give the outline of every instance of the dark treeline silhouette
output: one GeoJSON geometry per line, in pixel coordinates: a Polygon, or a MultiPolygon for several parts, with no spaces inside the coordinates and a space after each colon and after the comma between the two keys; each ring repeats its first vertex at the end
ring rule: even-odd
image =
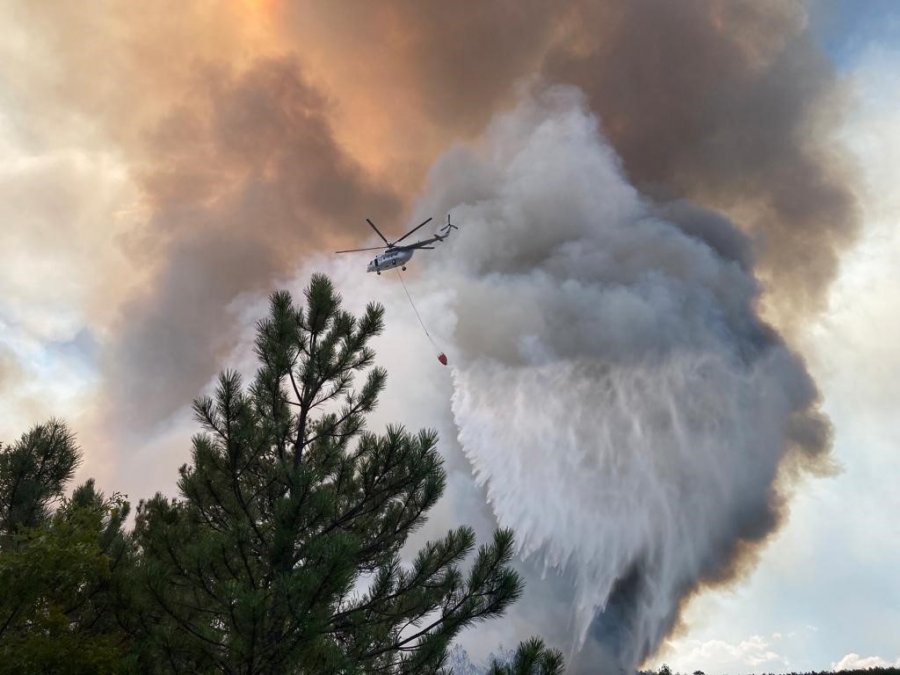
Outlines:
{"type": "MultiPolygon", "coordinates": [[[[873,667],[865,669],[837,670],[813,671],[788,671],[776,673],[770,671],[758,673],[736,673],[732,675],[900,675],[900,668],[892,667],[873,667]]],[[[638,675],[708,675],[702,670],[696,670],[689,674],[671,670],[667,665],[663,665],[658,671],[638,671],[638,675]]]]}
{"type": "MultiPolygon", "coordinates": [[[[261,366],[248,386],[235,371],[221,374],[214,396],[196,399],[193,411],[202,431],[194,437],[191,461],[180,469],[179,499],[159,494],[138,504],[133,529],[124,525],[131,507],[123,495],[104,496],[90,480],[68,492],[82,455],[66,425],[56,420],[35,427],[0,452],[0,673],[445,673],[448,647],[463,628],[499,615],[522,594],[522,579],[510,568],[514,534],[501,529],[477,549],[472,528],[460,527],[423,546],[409,561],[401,559],[401,550],[443,493],[445,478],[434,431],[409,432],[395,425],[379,435],[365,430],[365,417],[374,409],[387,374],[374,364],[370,340],[382,331],[383,308],[371,303],[360,318],[344,311],[329,279],[316,275],[307,289],[303,309],[285,292],[272,295],[269,316],[258,324],[255,350],[261,366]],[[364,374],[362,387],[354,389],[355,374],[364,374]]],[[[553,675],[563,672],[562,656],[534,638],[522,644],[507,661],[489,667],[494,675],[553,675]]]]}

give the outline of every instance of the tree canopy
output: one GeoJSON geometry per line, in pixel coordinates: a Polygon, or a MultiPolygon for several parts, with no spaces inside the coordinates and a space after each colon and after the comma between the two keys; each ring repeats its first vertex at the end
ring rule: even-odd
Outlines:
{"type": "Polygon", "coordinates": [[[128,513],[128,505],[119,494],[106,499],[89,480],[64,498],[63,492],[81,458],[72,435],[61,422],[54,420],[29,430],[16,444],[0,449],[0,588],[5,589],[0,598],[0,672],[89,673],[119,672],[125,664],[129,638],[118,623],[117,613],[120,609],[117,587],[127,559],[127,542],[121,527],[128,513]]]}
{"type": "MultiPolygon", "coordinates": [[[[177,499],[160,494],[139,503],[132,532],[122,529],[129,505],[119,494],[107,499],[89,482],[62,497],[80,458],[70,432],[56,420],[34,429],[0,454],[0,582],[13,590],[0,605],[0,656],[18,657],[23,668],[54,672],[79,663],[85,672],[368,673],[442,673],[450,643],[467,626],[500,615],[522,592],[522,581],[509,564],[513,554],[513,532],[501,529],[477,548],[473,530],[463,525],[411,552],[407,543],[444,491],[445,477],[434,431],[390,426],[381,434],[366,430],[365,422],[384,387],[386,372],[375,366],[371,340],[383,330],[383,308],[371,303],[359,318],[341,308],[341,299],[326,276],[315,275],[305,293],[305,306],[297,307],[286,291],[271,295],[269,316],[258,323],[255,350],[260,366],[249,385],[233,370],[222,373],[213,396],[197,398],[193,411],[202,431],[194,437],[190,462],[181,468],[177,499]]],[[[510,664],[495,664],[491,673],[561,673],[562,656],[534,639],[521,645],[510,664]]]]}

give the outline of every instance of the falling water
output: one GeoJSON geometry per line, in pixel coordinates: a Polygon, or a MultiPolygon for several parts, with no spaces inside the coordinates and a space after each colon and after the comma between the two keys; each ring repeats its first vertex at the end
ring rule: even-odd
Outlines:
{"type": "Polygon", "coordinates": [[[458,238],[433,260],[428,276],[455,290],[452,409],[460,442],[500,524],[515,528],[523,556],[571,575],[576,587],[573,646],[583,667],[634,668],[655,651],[676,620],[683,599],[705,581],[728,579],[746,546],[762,541],[780,522],[775,479],[786,456],[816,460],[828,454],[828,424],[816,410],[817,391],[802,362],[756,314],[760,288],[754,276],[751,241],[725,218],[686,203],[652,203],[631,186],[576,89],[554,88],[529,97],[513,111],[495,120],[479,144],[452,149],[434,167],[426,203],[437,211],[451,208],[463,227],[458,238]]]}

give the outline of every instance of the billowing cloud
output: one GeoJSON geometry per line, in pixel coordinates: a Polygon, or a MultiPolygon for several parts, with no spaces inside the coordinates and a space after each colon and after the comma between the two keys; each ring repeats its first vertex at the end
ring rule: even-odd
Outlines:
{"type": "Polygon", "coordinates": [[[779,526],[783,494],[775,485],[781,464],[790,456],[813,466],[827,461],[829,426],[817,409],[818,393],[803,364],[755,311],[760,291],[754,272],[750,241],[726,219],[683,202],[660,206],[640,194],[625,178],[619,161],[575,88],[549,88],[525,100],[515,111],[496,119],[479,145],[452,151],[437,163],[430,177],[436,193],[424,199],[436,212],[451,207],[465,229],[429,266],[429,276],[455,289],[452,409],[461,446],[500,524],[517,531],[523,556],[573,580],[575,608],[571,620],[573,663],[590,673],[603,664],[628,670],[651,656],[675,623],[682,603],[701,583],[729,581],[752,550],[779,526]]]}
{"type": "Polygon", "coordinates": [[[328,119],[328,103],[303,77],[300,67],[291,58],[263,61],[240,73],[212,71],[203,79],[203,87],[162,121],[149,140],[155,162],[140,178],[151,215],[142,237],[143,253],[157,269],[147,288],[123,309],[121,331],[108,361],[111,396],[124,404],[129,423],[155,423],[182,407],[213,374],[234,333],[234,316],[226,308],[240,294],[263,290],[303,253],[341,241],[365,212],[383,218],[395,217],[400,208],[395,196],[376,187],[334,141],[328,119]]]}
{"type": "MultiPolygon", "coordinates": [[[[440,289],[455,296],[454,414],[463,448],[501,521],[521,528],[526,553],[575,577],[583,593],[576,635],[602,638],[617,615],[633,633],[615,659],[630,663],[649,652],[675,620],[681,600],[699,583],[731,577],[743,551],[764,540],[780,520],[782,495],[771,486],[787,457],[817,468],[826,456],[827,425],[815,410],[816,390],[798,358],[757,315],[763,305],[779,327],[795,328],[820,308],[839,256],[857,229],[854,195],[845,160],[830,142],[843,105],[843,89],[808,32],[806,5],[771,2],[578,1],[563,8],[548,2],[346,4],[244,0],[213,8],[203,1],[163,5],[105,2],[93,7],[14,2],[0,8],[10,39],[0,43],[0,142],[10,158],[2,167],[3,248],[16,252],[0,275],[0,319],[44,356],[63,344],[90,345],[92,377],[100,380],[87,407],[101,412],[90,428],[107,450],[102,465],[121,457],[118,438],[125,427],[148,463],[162,444],[187,440],[158,426],[176,418],[236,345],[242,297],[264,292],[309,254],[355,238],[366,215],[398,229],[411,212],[453,210],[468,227],[440,289]],[[532,494],[496,479],[509,456],[557,477],[555,514],[572,528],[511,506],[532,494]],[[484,157],[454,142],[477,139],[494,115],[511,108],[528,89],[558,93],[493,125],[484,144],[499,154],[484,157]],[[564,439],[529,411],[537,390],[573,425],[564,439]],[[624,529],[625,504],[643,524],[637,533],[624,529]],[[693,558],[677,546],[678,538],[700,537],[693,558]],[[494,456],[488,438],[519,449],[494,456]],[[478,417],[489,403],[497,406],[496,420],[478,417]],[[551,86],[575,84],[583,95],[551,86]],[[613,488],[592,491],[582,480],[613,488]]],[[[23,352],[7,352],[5,388],[23,375],[23,352]]],[[[121,477],[151,492],[140,475],[121,477]]]]}
{"type": "Polygon", "coordinates": [[[770,636],[754,635],[735,643],[719,640],[702,641],[689,639],[673,640],[667,647],[678,652],[677,661],[669,665],[677,670],[712,672],[768,672],[789,670],[790,661],[778,651],[785,637],[776,633],[770,636]]]}
{"type": "MultiPolygon", "coordinates": [[[[350,7],[321,3],[242,2],[213,11],[201,3],[184,3],[176,14],[154,6],[138,8],[110,3],[102,10],[13,4],[19,38],[5,46],[10,63],[28,61],[28,68],[7,68],[7,84],[23,123],[46,141],[109,153],[133,189],[125,228],[109,241],[132,264],[129,272],[99,268],[122,279],[110,288],[94,289],[80,300],[108,322],[113,353],[106,361],[118,369],[148,347],[153,356],[133,363],[137,374],[150,362],[163,381],[204,350],[209,353],[196,375],[166,394],[157,383],[141,389],[141,375],[111,374],[117,402],[144,394],[150,419],[168,409],[152,404],[156,394],[177,404],[213,366],[216,350],[198,346],[189,356],[172,358],[180,367],[166,372],[164,354],[214,333],[227,342],[224,325],[211,326],[211,319],[238,290],[263,287],[285,270],[285,259],[328,244],[367,215],[396,219],[404,213],[401,204],[421,187],[425,170],[452,139],[475,136],[495,112],[512,104],[523,81],[574,82],[586,92],[629,176],[638,186],[692,199],[697,205],[725,210],[744,229],[760,235],[763,269],[771,271],[774,305],[805,310],[816,306],[835,266],[836,250],[853,232],[853,210],[840,159],[823,145],[841,99],[837,82],[807,34],[804,7],[779,3],[579,2],[563,10],[548,2],[494,3],[474,10],[460,5],[411,6],[400,1],[350,7]],[[183,298],[209,297],[208,313],[175,313],[163,295],[188,282],[183,298]],[[230,264],[228,250],[247,252],[247,261],[229,282],[220,276],[230,264]],[[199,259],[205,245],[214,253],[207,264],[199,259]]],[[[81,239],[109,230],[100,223],[81,239]]]]}
{"type": "Polygon", "coordinates": [[[838,662],[832,663],[832,671],[857,670],[864,670],[874,668],[896,668],[900,667],[900,658],[892,662],[877,656],[863,657],[855,653],[849,653],[842,657],[838,662]]]}
{"type": "Polygon", "coordinates": [[[843,96],[832,68],[807,29],[808,18],[802,5],[777,2],[742,3],[693,1],[672,3],[641,0],[627,3],[589,3],[579,7],[576,37],[549,54],[544,71],[549,80],[575,83],[586,91],[631,179],[641,187],[670,195],[689,197],[702,205],[727,211],[739,226],[757,235],[764,271],[772,283],[779,319],[787,324],[822,308],[828,283],[835,275],[839,251],[852,241],[858,228],[858,215],[847,163],[835,146],[831,131],[842,110],[843,96]]]}
{"type": "Polygon", "coordinates": [[[338,100],[339,133],[384,180],[416,189],[423,171],[451,139],[476,136],[495,112],[511,105],[521,84],[536,79],[577,85],[586,93],[630,179],[641,188],[668,197],[686,197],[701,205],[726,212],[740,228],[753,233],[762,259],[762,271],[773,290],[768,297],[771,313],[783,325],[796,325],[821,308],[841,250],[853,241],[859,223],[852,167],[836,145],[833,132],[844,111],[847,93],[811,34],[807,7],[799,3],[698,1],[671,3],[642,0],[626,3],[599,1],[569,3],[564,9],[546,2],[492,3],[475,10],[459,4],[410,5],[401,1],[353,7],[308,2],[286,8],[286,35],[297,37],[311,57],[313,73],[338,100]]]}

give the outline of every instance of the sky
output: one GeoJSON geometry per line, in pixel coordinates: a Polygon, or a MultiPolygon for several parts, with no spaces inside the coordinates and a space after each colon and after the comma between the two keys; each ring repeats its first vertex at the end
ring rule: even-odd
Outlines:
{"type": "Polygon", "coordinates": [[[174,490],[178,466],[189,457],[190,403],[224,367],[254,368],[247,346],[271,288],[301,291],[312,270],[327,271],[357,310],[373,298],[388,308],[388,329],[378,348],[391,380],[375,422],[438,428],[451,486],[432,518],[432,532],[469,521],[483,534],[496,524],[516,524],[528,590],[518,610],[462,641],[475,657],[538,632],[573,654],[586,645],[646,637],[652,645],[617,658],[705,673],[772,672],[900,663],[900,498],[896,493],[900,291],[897,171],[900,163],[900,7],[880,0],[809,2],[585,2],[385,3],[249,0],[147,4],[106,1],[70,6],[0,0],[0,440],[9,441],[49,416],[63,417],[77,433],[86,457],[80,475],[137,499],[174,490]],[[461,228],[457,242],[410,267],[410,287],[424,319],[455,367],[442,370],[395,281],[364,274],[366,259],[334,258],[330,250],[369,243],[366,216],[393,232],[450,209],[461,228]],[[656,412],[670,408],[687,420],[704,413],[716,420],[715,432],[660,447],[645,474],[633,427],[652,431],[656,412]],[[535,390],[552,391],[561,408],[536,418],[529,402],[535,390]],[[543,510],[534,498],[532,466],[551,479],[543,510]],[[624,592],[632,568],[652,591],[624,592]],[[744,402],[739,413],[715,407],[730,397],[744,402]],[[720,494],[708,486],[723,475],[734,483],[720,494]],[[581,410],[562,434],[553,420],[581,410]],[[670,501],[635,499],[652,488],[670,501]],[[495,420],[512,420],[512,432],[498,433],[495,420]],[[597,463],[571,474],[572,459],[597,463]],[[615,401],[631,396],[632,405],[616,414],[615,401]],[[712,380],[719,398],[699,393],[712,380]],[[609,626],[629,625],[629,638],[609,626]]]}

